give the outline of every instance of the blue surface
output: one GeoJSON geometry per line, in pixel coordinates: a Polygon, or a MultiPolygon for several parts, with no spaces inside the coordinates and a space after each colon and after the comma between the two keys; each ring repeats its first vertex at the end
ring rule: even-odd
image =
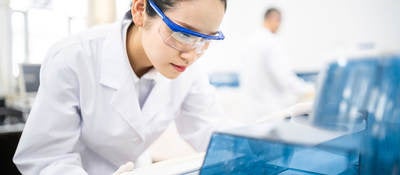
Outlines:
{"type": "Polygon", "coordinates": [[[241,175],[242,174],[266,174],[270,175],[281,174],[356,174],[358,168],[354,162],[359,153],[355,150],[342,149],[325,146],[320,146],[316,147],[283,143],[278,141],[270,140],[249,138],[221,133],[214,133],[200,174],[204,175],[225,174],[241,175]]]}

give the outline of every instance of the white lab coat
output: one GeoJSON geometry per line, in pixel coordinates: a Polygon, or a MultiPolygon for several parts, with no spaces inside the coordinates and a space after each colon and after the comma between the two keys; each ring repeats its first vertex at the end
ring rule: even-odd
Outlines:
{"type": "Polygon", "coordinates": [[[268,30],[264,29],[256,32],[249,40],[241,56],[243,65],[242,73],[243,89],[245,94],[249,97],[248,102],[251,103],[251,110],[252,114],[249,113],[248,115],[256,118],[262,115],[284,110],[297,102],[301,96],[307,93],[313,92],[313,86],[304,82],[295,75],[288,62],[288,59],[282,46],[277,37],[268,30]]]}
{"type": "Polygon", "coordinates": [[[210,135],[221,113],[216,104],[213,88],[209,84],[206,74],[201,73],[199,65],[194,64],[176,79],[172,80],[166,78],[157,72],[153,72],[156,78],[155,84],[142,109],[139,105],[133,77],[133,72],[126,57],[121,34],[121,23],[96,28],[61,42],[52,47],[42,65],[40,80],[41,84],[13,160],[22,174],[41,174],[46,175],[79,174],[110,175],[121,165],[129,161],[135,161],[142,152],[164,131],[171,122],[175,122],[180,135],[197,149],[204,151],[208,143],[210,135]]]}

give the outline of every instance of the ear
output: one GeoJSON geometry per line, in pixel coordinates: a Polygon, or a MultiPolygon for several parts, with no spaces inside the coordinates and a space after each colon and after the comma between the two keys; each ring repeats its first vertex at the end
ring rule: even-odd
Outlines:
{"type": "Polygon", "coordinates": [[[146,0],[132,0],[131,12],[133,21],[136,26],[138,26],[143,27],[144,23],[145,7],[146,0]]]}

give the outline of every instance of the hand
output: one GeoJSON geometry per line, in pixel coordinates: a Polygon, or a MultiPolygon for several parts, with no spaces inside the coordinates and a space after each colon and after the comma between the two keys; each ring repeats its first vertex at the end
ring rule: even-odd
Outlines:
{"type": "Polygon", "coordinates": [[[135,163],[129,162],[126,163],[120,166],[117,170],[117,171],[114,172],[113,175],[122,175],[131,171],[133,171],[134,167],[135,167],[134,164],[135,163]]]}

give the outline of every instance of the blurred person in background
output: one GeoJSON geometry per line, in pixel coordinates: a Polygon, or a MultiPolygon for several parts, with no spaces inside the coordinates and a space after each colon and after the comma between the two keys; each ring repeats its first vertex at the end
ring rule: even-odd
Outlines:
{"type": "Polygon", "coordinates": [[[314,87],[296,76],[289,64],[287,56],[283,47],[278,38],[277,33],[281,24],[282,16],[280,11],[276,8],[270,8],[264,13],[263,30],[257,32],[250,39],[243,56],[243,73],[242,77],[244,89],[244,93],[249,97],[250,108],[253,113],[248,115],[258,118],[261,115],[265,115],[281,111],[297,103],[307,101],[312,101],[314,96],[314,87]]]}

